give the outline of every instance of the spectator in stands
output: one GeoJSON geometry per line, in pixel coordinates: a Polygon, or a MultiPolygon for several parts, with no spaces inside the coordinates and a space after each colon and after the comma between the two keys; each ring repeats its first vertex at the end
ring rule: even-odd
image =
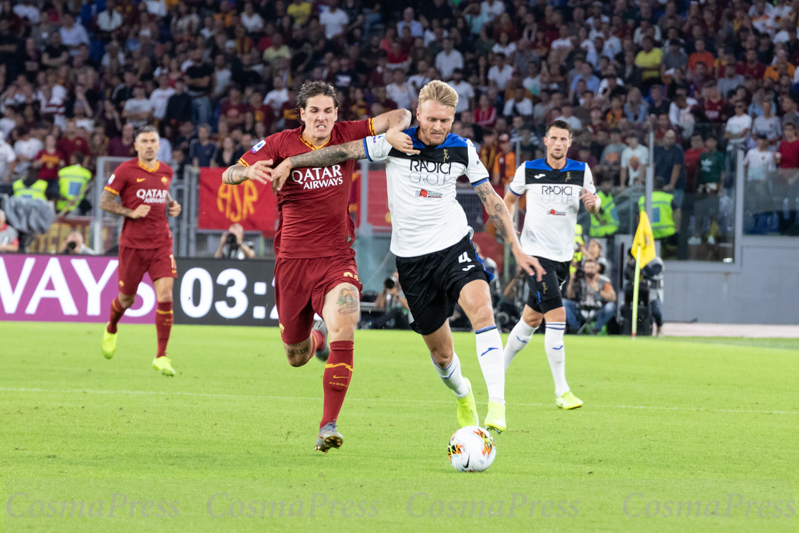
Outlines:
{"type": "Polygon", "coordinates": [[[85,166],[90,165],[90,158],[91,154],[88,142],[86,138],[79,134],[79,126],[77,120],[71,119],[67,119],[63,136],[58,140],[57,147],[58,151],[66,158],[77,152],[81,153],[83,157],[81,163],[85,166]]]}
{"type": "Polygon", "coordinates": [[[684,160],[684,152],[682,148],[679,144],[675,144],[676,138],[676,134],[672,131],[667,131],[664,136],[664,142],[662,146],[656,146],[654,152],[653,158],[655,167],[655,178],[659,177],[663,178],[665,185],[663,190],[672,193],[674,197],[674,201],[678,208],[682,205],[686,183],[686,174],[684,160]]]}
{"type": "Polygon", "coordinates": [[[728,156],[727,169],[732,169],[737,163],[737,154],[739,150],[744,149],[746,140],[751,130],[753,121],[751,117],[745,113],[747,107],[745,102],[739,99],[734,104],[735,115],[729,118],[725,127],[724,138],[728,139],[727,148],[728,156]]]}
{"type": "Polygon", "coordinates": [[[649,111],[650,115],[659,116],[663,114],[668,114],[671,102],[667,99],[663,98],[662,86],[658,85],[652,85],[650,91],[649,111]]]}
{"type": "Polygon", "coordinates": [[[605,146],[601,154],[600,163],[601,167],[600,171],[614,177],[619,176],[621,165],[621,158],[623,151],[628,147],[621,140],[621,131],[617,128],[610,129],[610,143],[605,146]]]}
{"type": "Polygon", "coordinates": [[[14,143],[14,149],[17,163],[14,169],[17,177],[26,177],[34,159],[44,146],[40,140],[31,135],[30,129],[24,126],[19,126],[15,131],[18,140],[14,143]]]}
{"type": "Polygon", "coordinates": [[[632,131],[628,134],[627,141],[627,146],[622,152],[620,166],[620,185],[623,190],[626,186],[641,185],[643,177],[643,170],[649,162],[649,152],[647,148],[639,144],[638,135],[632,131]]]}
{"type": "Polygon", "coordinates": [[[635,59],[635,65],[642,70],[642,79],[645,87],[650,87],[656,83],[660,76],[660,72],[662,61],[662,51],[658,48],[654,48],[654,42],[651,37],[647,36],[642,39],[642,49],[637,55],[635,59]]]}
{"type": "Polygon", "coordinates": [[[435,56],[435,66],[444,81],[448,81],[452,76],[455,69],[464,69],[464,60],[461,52],[453,48],[453,42],[451,38],[445,37],[442,41],[443,50],[435,56]]]}
{"type": "Polygon", "coordinates": [[[0,252],[17,252],[19,248],[18,232],[6,223],[6,217],[4,212],[0,209],[0,252]]]}
{"type": "Polygon", "coordinates": [[[198,47],[191,51],[191,65],[185,70],[188,92],[192,99],[192,118],[195,123],[205,123],[209,121],[211,116],[211,111],[210,92],[212,88],[211,83],[211,79],[213,72],[213,68],[203,60],[203,49],[198,47]]]}
{"type": "Polygon", "coordinates": [[[58,176],[59,169],[65,165],[64,157],[57,148],[57,142],[54,135],[47,135],[44,146],[36,155],[33,160],[32,167],[38,174],[38,178],[47,182],[47,189],[46,194],[49,199],[56,199],[59,197],[58,176]]]}
{"type": "Polygon", "coordinates": [[[153,107],[151,101],[146,98],[145,88],[142,83],[138,83],[134,87],[133,97],[125,101],[121,117],[124,119],[136,129],[148,124],[152,118],[153,107]]]}
{"type": "Polygon", "coordinates": [[[176,129],[180,124],[192,121],[192,97],[184,91],[186,87],[182,78],[178,78],[175,82],[175,93],[168,98],[165,119],[170,126],[176,129]]]}
{"type": "Polygon", "coordinates": [[[752,124],[752,136],[756,137],[760,135],[765,135],[768,140],[768,143],[771,150],[776,150],[777,146],[782,138],[782,128],[779,118],[772,114],[772,101],[764,101],[761,105],[763,114],[755,118],[752,124]]]}
{"type": "Polygon", "coordinates": [[[244,153],[246,151],[236,147],[233,137],[227,136],[222,140],[222,145],[221,149],[217,150],[215,158],[211,162],[211,167],[216,168],[226,168],[235,164],[244,153]]]}
{"type": "Polygon", "coordinates": [[[192,140],[190,144],[189,155],[191,164],[197,167],[210,167],[215,158],[217,151],[217,145],[211,141],[211,129],[209,124],[201,124],[198,128],[198,138],[192,140]]]}
{"type": "Polygon", "coordinates": [[[696,181],[697,185],[697,191],[701,193],[716,194],[722,193],[724,189],[725,173],[725,163],[724,156],[717,149],[717,141],[715,137],[711,135],[705,141],[706,151],[699,156],[696,181]]]}
{"type": "Polygon", "coordinates": [[[16,159],[16,155],[13,148],[5,141],[5,135],[0,131],[0,186],[10,183],[17,163],[16,159]]]}
{"type": "Polygon", "coordinates": [[[114,157],[121,157],[130,158],[135,156],[136,152],[134,148],[135,134],[135,130],[132,124],[128,123],[122,127],[122,133],[120,137],[115,137],[110,139],[109,144],[108,155],[114,157]]]}
{"type": "Polygon", "coordinates": [[[511,144],[510,136],[506,133],[499,135],[498,151],[494,160],[494,164],[492,168],[491,181],[493,185],[497,186],[503,196],[505,192],[504,185],[508,184],[514,177],[516,170],[516,155],[515,150],[511,144]]]}

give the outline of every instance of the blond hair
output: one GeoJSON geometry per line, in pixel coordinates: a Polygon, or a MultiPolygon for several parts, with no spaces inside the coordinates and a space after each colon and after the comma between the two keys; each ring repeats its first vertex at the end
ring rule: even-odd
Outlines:
{"type": "Polygon", "coordinates": [[[458,101],[458,93],[448,84],[438,80],[432,80],[425,85],[421,90],[419,94],[418,104],[420,106],[429,100],[436,102],[442,105],[456,108],[458,101]]]}

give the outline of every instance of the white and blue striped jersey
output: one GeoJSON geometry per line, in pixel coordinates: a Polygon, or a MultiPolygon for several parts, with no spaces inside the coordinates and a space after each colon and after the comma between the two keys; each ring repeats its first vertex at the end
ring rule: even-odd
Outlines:
{"type": "Polygon", "coordinates": [[[392,225],[391,252],[400,257],[413,257],[432,253],[453,246],[472,230],[468,224],[466,215],[456,197],[456,180],[465,174],[473,186],[486,182],[489,176],[472,142],[454,134],[449,134],[443,144],[436,146],[427,146],[417,138],[417,128],[410,128],[404,132],[412,138],[415,149],[420,150],[419,154],[409,155],[394,149],[386,140],[384,134],[363,139],[366,155],[370,161],[386,161],[388,201],[392,225]]]}
{"type": "Polygon", "coordinates": [[[526,193],[527,208],[521,239],[522,249],[527,255],[541,257],[560,262],[571,260],[574,254],[574,241],[576,221],[580,205],[579,198],[584,190],[596,195],[591,169],[585,163],[566,159],[566,165],[561,169],[554,170],[547,164],[545,158],[532,161],[527,161],[517,168],[514,178],[510,184],[510,191],[519,197],[526,193]]]}

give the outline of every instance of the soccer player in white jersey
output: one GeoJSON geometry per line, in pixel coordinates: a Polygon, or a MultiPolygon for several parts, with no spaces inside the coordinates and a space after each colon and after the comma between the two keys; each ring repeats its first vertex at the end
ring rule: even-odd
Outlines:
{"type": "Polygon", "coordinates": [[[530,275],[544,275],[537,260],[522,253],[507,207],[489,184],[488,171],[481,162],[472,142],[450,132],[458,99],[457,93],[446,83],[436,80],[428,83],[420,92],[417,113],[419,127],[403,130],[394,127],[385,134],[313,151],[287,159],[272,171],[273,188],[279,189],[288,177],[292,168],[323,167],[351,159],[385,160],[392,228],[391,250],[395,255],[399,277],[413,317],[412,328],[424,338],[439,376],[455,394],[458,403],[457,418],[461,427],[480,424],[469,380],[463,377],[448,321],[457,303],[463,308],[475,329],[477,353],[488,390],[489,408],[484,425],[498,432],[506,430],[504,394],[504,365],[502,341],[494,322],[487,274],[471,243],[471,231],[465,213],[456,198],[456,179],[465,174],[482,201],[499,234],[509,243],[517,263],[530,275]]]}
{"type": "Polygon", "coordinates": [[[514,212],[518,198],[525,194],[527,207],[521,239],[523,253],[538,258],[546,273],[541,280],[529,278],[530,293],[520,320],[510,334],[504,353],[506,370],[518,352],[522,350],[542,321],[546,320],[545,349],[555,384],[556,406],[565,409],[575,409],[584,403],[571,392],[565,377],[565,351],[563,338],[566,324],[566,315],[562,300],[561,289],[569,274],[569,266],[574,253],[575,226],[581,199],[589,213],[598,213],[601,203],[596,193],[591,171],[587,164],[567,159],[566,155],[572,142],[572,128],[566,121],[556,120],[548,127],[544,140],[547,151],[547,158],[526,162],[518,167],[505,199],[509,212],[514,212]]]}

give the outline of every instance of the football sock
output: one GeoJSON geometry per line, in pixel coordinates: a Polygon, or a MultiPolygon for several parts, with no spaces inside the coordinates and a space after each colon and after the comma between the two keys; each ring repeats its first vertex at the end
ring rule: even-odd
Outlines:
{"type": "Polygon", "coordinates": [[[487,387],[490,402],[495,402],[504,405],[505,373],[502,341],[498,329],[494,326],[490,326],[476,331],[476,342],[477,354],[487,387]]]}
{"type": "Polygon", "coordinates": [[[117,334],[117,325],[119,321],[125,312],[119,301],[117,296],[112,302],[111,306],[110,317],[109,322],[107,326],[107,332],[113,334],[117,334]]]}
{"type": "Polygon", "coordinates": [[[323,413],[320,428],[331,422],[335,423],[341,409],[351,379],[353,368],[353,359],[354,341],[335,341],[330,343],[331,352],[324,370],[323,379],[324,401],[323,413]]]}
{"type": "Polygon", "coordinates": [[[506,371],[514,358],[527,344],[531,339],[537,328],[532,327],[526,324],[524,320],[520,319],[511,332],[508,338],[504,351],[504,364],[506,371]]]}
{"type": "Polygon", "coordinates": [[[312,339],[315,343],[312,343],[312,353],[319,350],[324,349],[325,345],[325,338],[321,331],[317,330],[312,330],[312,339]]]}
{"type": "Polygon", "coordinates": [[[173,321],[173,306],[172,302],[159,302],[157,305],[157,310],[155,320],[155,324],[157,332],[158,349],[156,358],[166,356],[166,349],[170,334],[173,321]]]}
{"type": "Polygon", "coordinates": [[[552,373],[555,386],[555,392],[556,396],[560,396],[570,390],[565,377],[565,351],[563,339],[565,328],[565,322],[548,322],[546,325],[545,338],[545,349],[552,373]]]}
{"type": "Polygon", "coordinates": [[[461,373],[461,366],[457,354],[453,353],[452,359],[449,365],[444,369],[433,361],[434,367],[445,385],[452,390],[457,397],[461,398],[466,397],[469,393],[469,389],[461,373]]]}

